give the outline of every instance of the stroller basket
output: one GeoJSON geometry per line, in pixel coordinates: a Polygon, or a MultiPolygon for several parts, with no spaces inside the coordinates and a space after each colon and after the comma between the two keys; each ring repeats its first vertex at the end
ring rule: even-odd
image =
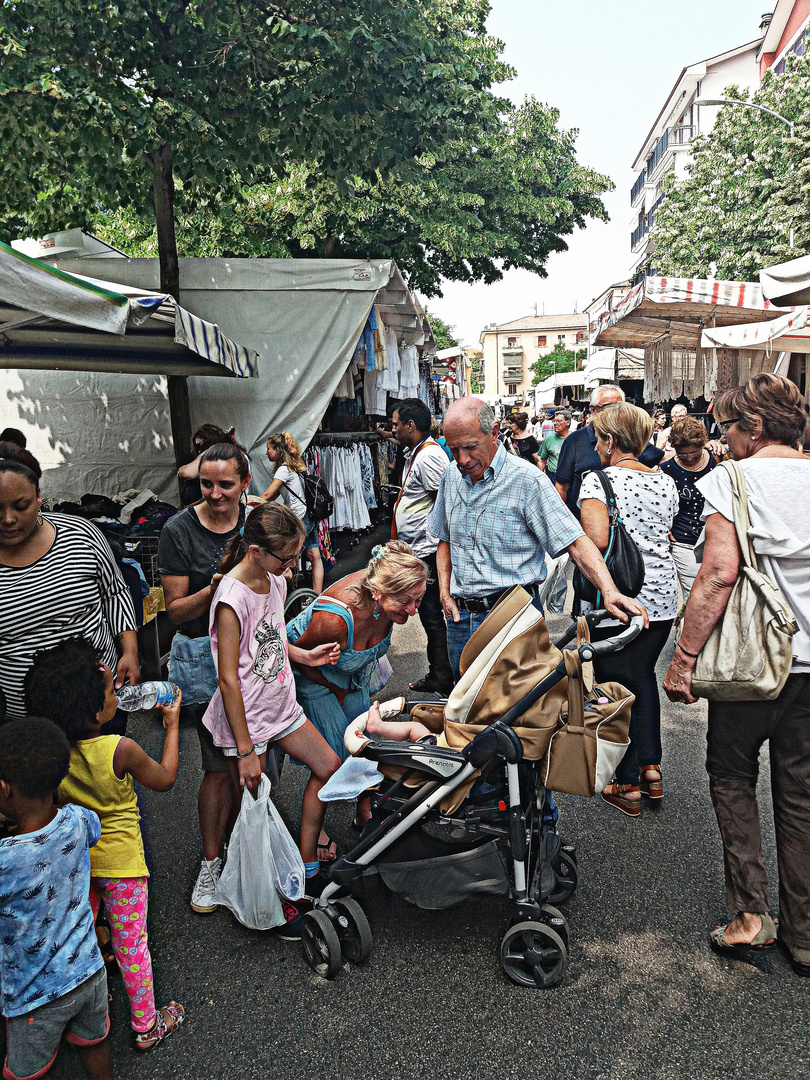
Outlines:
{"type": "Polygon", "coordinates": [[[389,889],[422,909],[439,910],[453,906],[472,896],[481,894],[506,895],[510,887],[508,873],[497,841],[483,839],[473,847],[446,844],[434,837],[424,837],[434,844],[447,848],[448,853],[425,858],[400,861],[397,857],[396,844],[377,861],[376,868],[380,877],[389,889]]]}

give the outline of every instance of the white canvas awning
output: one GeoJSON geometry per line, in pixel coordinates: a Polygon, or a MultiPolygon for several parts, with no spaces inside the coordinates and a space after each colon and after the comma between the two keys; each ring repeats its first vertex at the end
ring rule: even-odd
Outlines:
{"type": "Polygon", "coordinates": [[[257,352],[238,344],[223,334],[218,326],[193,314],[164,292],[130,289],[101,280],[66,272],[0,243],[0,367],[19,369],[47,369],[143,373],[254,376],[258,374],[257,352]]]}
{"type": "Polygon", "coordinates": [[[705,348],[721,347],[803,353],[810,352],[810,329],[808,323],[810,308],[805,306],[792,310],[771,321],[704,329],[701,336],[701,345],[705,348]]]}
{"type": "Polygon", "coordinates": [[[784,307],[810,304],[810,256],[804,256],[760,270],[759,277],[763,295],[772,302],[784,307]]]}

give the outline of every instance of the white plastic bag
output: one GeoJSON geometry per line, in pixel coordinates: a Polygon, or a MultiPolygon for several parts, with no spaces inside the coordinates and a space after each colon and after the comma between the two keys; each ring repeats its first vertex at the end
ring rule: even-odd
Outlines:
{"type": "Polygon", "coordinates": [[[379,659],[375,661],[371,671],[369,690],[370,695],[378,692],[386,685],[393,675],[393,670],[390,662],[384,653],[379,659]]]}
{"type": "MultiPolygon", "coordinates": [[[[300,852],[273,802],[267,798],[268,829],[271,839],[271,846],[273,857],[273,879],[276,887],[282,896],[292,901],[300,899],[305,893],[305,867],[300,852]]],[[[261,781],[266,784],[269,791],[270,783],[264,774],[261,781]]]]}
{"type": "MultiPolygon", "coordinates": [[[[277,835],[276,812],[270,797],[271,785],[264,774],[261,779],[256,800],[245,787],[239,814],[232,833],[228,849],[228,857],[214,894],[214,901],[231,909],[236,919],[249,928],[259,930],[269,929],[284,922],[281,900],[276,887],[276,864],[273,845],[277,835]]],[[[301,880],[305,874],[301,863],[301,880]]]]}

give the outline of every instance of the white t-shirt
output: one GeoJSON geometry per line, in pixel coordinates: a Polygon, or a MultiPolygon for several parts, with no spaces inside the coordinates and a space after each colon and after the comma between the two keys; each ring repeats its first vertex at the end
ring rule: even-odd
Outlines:
{"type": "MultiPolygon", "coordinates": [[[[799,629],[793,638],[792,646],[795,661],[791,671],[806,673],[810,670],[810,460],[797,458],[766,458],[743,459],[739,463],[744,475],[748,500],[751,539],[758,558],[759,569],[773,580],[794,613],[799,629]]],[[[696,486],[705,497],[703,519],[718,512],[729,521],[733,521],[731,480],[725,468],[718,467],[697,482],[696,486]]]]}
{"type": "Polygon", "coordinates": [[[306,505],[304,495],[304,483],[302,474],[294,472],[284,465],[278,465],[275,469],[273,478],[283,481],[280,491],[280,496],[287,507],[303,520],[306,513],[306,505]]]}
{"type": "MultiPolygon", "coordinates": [[[[679,506],[677,488],[672,478],[660,471],[646,472],[620,467],[608,467],[603,471],[613,487],[617,504],[623,524],[641,552],[645,568],[645,581],[637,599],[647,610],[650,621],[663,621],[676,618],[677,610],[677,571],[670,552],[669,533],[679,506]]],[[[578,502],[580,507],[585,499],[594,498],[606,504],[604,489],[594,471],[584,476],[578,502]]],[[[602,625],[618,625],[618,620],[605,620],[602,625]]]]}

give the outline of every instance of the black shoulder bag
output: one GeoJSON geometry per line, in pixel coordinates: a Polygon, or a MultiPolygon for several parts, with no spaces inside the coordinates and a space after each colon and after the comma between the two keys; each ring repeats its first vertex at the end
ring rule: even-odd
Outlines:
{"type": "MultiPolygon", "coordinates": [[[[602,485],[606,496],[609,524],[609,535],[608,544],[603,557],[615,584],[622,594],[635,598],[643,587],[645,576],[643,557],[637,545],[626,529],[620,516],[613,488],[603,471],[597,469],[596,474],[602,485]]],[[[573,575],[574,601],[585,601],[598,608],[602,603],[602,594],[585,576],[577,566],[573,575]]]]}

